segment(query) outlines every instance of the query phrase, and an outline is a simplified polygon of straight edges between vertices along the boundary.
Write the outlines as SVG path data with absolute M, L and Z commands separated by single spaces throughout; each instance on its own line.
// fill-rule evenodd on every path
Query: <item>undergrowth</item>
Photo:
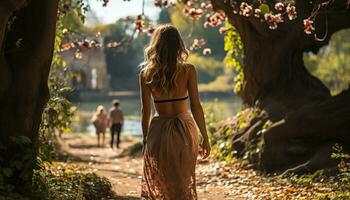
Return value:
M 212 146 L 212 150 L 211 157 L 216 160 L 223 160 L 229 162 L 235 162 L 239 156 L 243 160 L 253 156 L 262 148 L 262 141 L 258 140 L 249 151 L 251 155 L 238 156 L 239 152 L 235 152 L 233 149 L 233 144 L 232 140 L 234 135 L 238 133 L 239 130 L 245 128 L 250 122 L 250 120 L 259 114 L 259 110 L 253 110 L 255 109 L 241 111 L 233 118 L 226 120 L 234 120 L 234 126 L 223 126 L 224 122 L 220 121 L 220 114 L 223 110 L 220 110 L 215 102 L 204 107 L 207 126 L 209 132 L 209 136 Z M 341 145 L 337 144 L 333 146 L 334 153 L 330 156 L 339 161 L 338 167 L 333 175 L 330 175 L 323 170 L 319 170 L 311 174 L 307 174 L 299 176 L 292 175 L 287 178 L 288 182 L 293 186 L 307 187 L 312 185 L 321 183 L 329 186 L 332 191 L 323 195 L 318 195 L 314 197 L 315 199 L 334 200 L 350 200 L 350 155 L 345 153 Z M 259 133 L 260 135 L 271 126 L 271 122 L 268 119 Z
M 45 200 L 50 200 L 54 199 L 61 200 L 97 200 L 110 199 L 114 197 L 111 183 L 105 177 L 100 177 L 94 173 L 88 172 L 87 174 L 85 169 L 76 165 L 61 163 L 53 163 L 51 164 L 44 164 L 43 168 L 35 171 L 33 181 L 34 189 L 34 193 L 39 194 L 38 198 Z

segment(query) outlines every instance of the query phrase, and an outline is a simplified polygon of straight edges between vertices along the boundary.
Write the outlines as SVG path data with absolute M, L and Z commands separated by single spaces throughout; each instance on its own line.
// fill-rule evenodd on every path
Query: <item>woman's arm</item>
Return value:
M 144 144 L 145 144 L 149 126 L 151 115 L 151 93 L 149 88 L 146 84 L 145 78 L 143 76 L 141 72 L 140 77 L 140 82 L 139 80 L 140 88 L 141 106 L 141 120 L 143 136 Z
M 198 126 L 200 131 L 203 138 L 202 151 L 203 149 L 202 154 L 203 158 L 207 158 L 209 156 L 210 152 L 210 146 L 206 128 L 205 120 L 203 110 L 199 99 L 197 81 L 197 76 L 195 68 L 193 65 L 190 65 L 188 84 L 188 89 L 190 98 L 191 110 L 191 111 Z

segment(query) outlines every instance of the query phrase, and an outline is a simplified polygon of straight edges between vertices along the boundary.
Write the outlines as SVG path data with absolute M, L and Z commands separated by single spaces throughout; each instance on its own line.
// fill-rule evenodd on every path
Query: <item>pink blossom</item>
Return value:
M 279 23 L 285 22 L 284 21 L 282 15 L 280 13 L 273 15 L 275 14 L 270 13 L 266 13 L 264 16 L 266 21 L 268 24 L 270 29 L 277 29 Z
M 304 31 L 306 34 L 310 34 L 315 30 L 314 25 L 314 21 L 313 21 L 309 19 L 304 19 Z
M 254 16 L 257 18 L 259 18 L 261 14 L 261 10 L 259 9 L 255 9 L 254 12 Z
M 250 5 L 244 2 L 242 2 L 240 6 L 240 14 L 247 17 L 251 16 L 253 13 L 253 7 Z
M 297 18 L 297 14 L 295 6 L 294 6 L 290 4 L 289 3 L 286 9 L 286 11 L 288 15 L 289 20 L 293 20 Z
M 279 11 L 282 11 L 284 8 L 284 4 L 281 2 L 277 2 L 275 5 L 275 9 Z

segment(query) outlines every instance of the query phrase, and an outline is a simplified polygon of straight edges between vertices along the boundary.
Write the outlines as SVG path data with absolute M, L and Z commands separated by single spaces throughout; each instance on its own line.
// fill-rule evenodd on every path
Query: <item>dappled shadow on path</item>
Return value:
M 130 178 L 137 178 L 142 174 L 135 172 L 130 172 L 123 170 L 109 169 L 105 169 L 96 167 L 96 169 L 98 169 L 100 171 L 110 172 L 123 174 L 124 175 Z
M 105 160 L 98 155 L 93 155 L 88 153 L 84 154 L 76 155 L 70 152 L 65 152 L 65 158 L 62 158 L 61 161 L 68 162 L 72 162 L 86 164 L 110 164 L 111 162 L 107 160 Z
M 98 148 L 100 147 L 96 144 L 69 144 L 69 147 L 75 149 L 87 149 Z
M 124 157 L 137 158 L 142 157 L 142 150 L 143 146 L 142 143 L 138 142 L 134 144 L 123 149 L 121 153 L 117 155 L 115 155 L 109 158 L 111 159 L 126 158 Z
M 79 135 L 71 135 L 68 137 L 64 137 L 64 142 L 65 141 L 73 140 L 81 138 Z M 62 141 L 63 137 L 60 138 Z

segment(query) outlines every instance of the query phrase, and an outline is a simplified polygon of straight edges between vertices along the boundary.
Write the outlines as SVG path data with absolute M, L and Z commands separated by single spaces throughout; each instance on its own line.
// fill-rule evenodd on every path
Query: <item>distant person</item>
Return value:
M 113 103 L 113 107 L 109 110 L 109 120 L 111 135 L 111 141 L 110 145 L 112 149 L 114 145 L 114 138 L 116 134 L 116 147 L 119 148 L 120 142 L 120 136 L 122 128 L 124 121 L 124 117 L 123 112 L 120 108 L 120 101 L 118 100 L 113 100 L 112 105 Z
M 97 144 L 100 148 L 100 137 L 102 133 L 102 146 L 104 146 L 105 142 L 105 135 L 106 129 L 108 125 L 108 118 L 104 108 L 102 105 L 98 106 L 98 107 L 96 112 L 92 118 L 92 120 L 91 120 L 96 130 L 97 138 Z
M 150 44 L 145 51 L 145 64 L 142 69 L 140 75 L 141 101 L 141 109 L 142 113 L 141 117 L 144 142 L 144 166 L 142 182 L 142 191 L 141 195 L 142 199 L 149 199 L 156 200 L 160 199 L 175 200 L 197 200 L 195 170 L 199 146 L 198 134 L 196 124 L 202 135 L 202 155 L 203 159 L 207 158 L 210 153 L 210 148 L 203 111 L 199 98 L 197 84 L 196 69 L 192 64 L 186 63 L 188 52 L 178 31 L 174 26 L 168 25 L 162 25 L 155 30 L 152 36 Z M 152 117 L 152 101 L 156 111 L 156 115 Z M 193 116 L 188 112 L 188 101 L 190 101 L 191 109 Z

